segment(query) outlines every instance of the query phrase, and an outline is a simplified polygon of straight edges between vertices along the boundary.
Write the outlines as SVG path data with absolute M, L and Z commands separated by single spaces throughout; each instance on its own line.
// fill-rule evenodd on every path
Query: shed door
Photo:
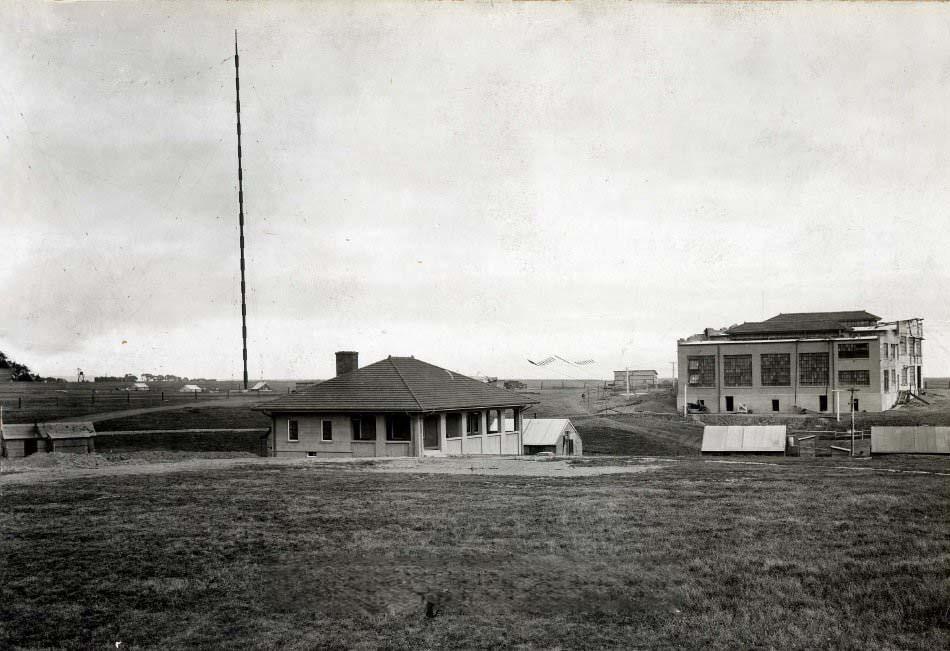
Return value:
M 439 419 L 438 415 L 433 415 L 424 417 L 423 430 L 423 441 L 425 449 L 439 449 Z

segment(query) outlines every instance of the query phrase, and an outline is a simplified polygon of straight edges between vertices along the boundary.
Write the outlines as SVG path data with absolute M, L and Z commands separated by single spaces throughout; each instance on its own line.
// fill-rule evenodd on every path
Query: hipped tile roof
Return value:
M 266 413 L 323 412 L 422 412 L 481 408 L 525 406 L 537 402 L 517 393 L 502 389 L 411 357 L 391 357 L 277 399 L 257 405 L 255 409 Z
M 850 326 L 846 325 L 842 322 L 867 321 L 877 321 L 881 318 L 862 310 L 857 311 L 817 312 L 780 314 L 762 322 L 747 322 L 726 330 L 728 335 L 778 333 L 816 332 L 843 331 L 850 330 Z

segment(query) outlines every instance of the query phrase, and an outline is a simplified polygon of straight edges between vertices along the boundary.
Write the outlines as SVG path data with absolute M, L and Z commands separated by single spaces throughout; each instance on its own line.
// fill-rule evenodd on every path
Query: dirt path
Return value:
M 248 406 L 262 402 L 261 397 L 241 397 L 189 402 L 157 407 L 140 408 L 72 416 L 54 420 L 49 422 L 74 422 L 78 421 L 89 422 L 95 422 L 162 411 L 176 411 L 199 407 L 223 407 Z

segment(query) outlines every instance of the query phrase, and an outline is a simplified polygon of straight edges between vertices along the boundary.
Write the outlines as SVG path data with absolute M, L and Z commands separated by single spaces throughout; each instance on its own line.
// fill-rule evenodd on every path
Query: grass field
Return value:
M 946 648 L 948 644 L 948 484 L 944 476 L 853 471 L 802 463 L 774 466 L 705 463 L 688 459 L 652 472 L 573 479 L 369 473 L 330 464 L 268 465 L 191 473 L 82 479 L 3 487 L 0 547 L 0 647 L 95 648 L 165 648 L 635 648 Z

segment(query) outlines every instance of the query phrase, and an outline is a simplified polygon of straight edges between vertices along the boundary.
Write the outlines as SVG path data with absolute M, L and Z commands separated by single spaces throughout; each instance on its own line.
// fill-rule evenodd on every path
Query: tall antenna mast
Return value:
M 247 341 L 246 310 L 246 301 L 244 239 L 243 185 L 241 134 L 240 109 L 239 62 L 237 39 L 237 30 L 235 30 L 235 54 L 234 59 L 235 67 L 237 130 L 237 148 L 239 192 L 239 213 L 240 247 L 241 297 L 242 331 L 243 377 L 243 389 L 248 390 Z

